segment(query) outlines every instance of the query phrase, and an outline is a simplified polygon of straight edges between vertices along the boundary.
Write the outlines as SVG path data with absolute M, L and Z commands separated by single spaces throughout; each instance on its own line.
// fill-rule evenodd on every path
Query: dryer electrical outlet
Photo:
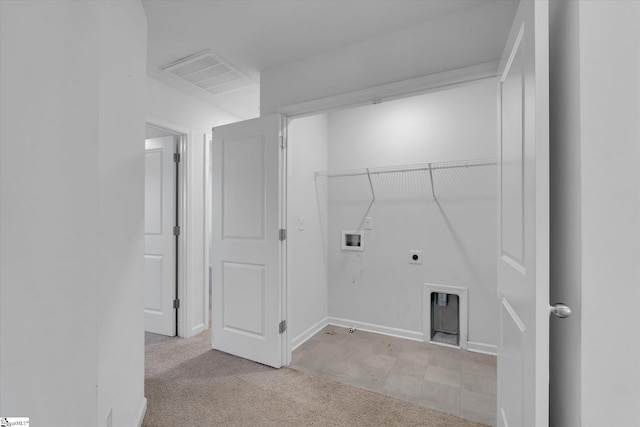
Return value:
M 422 263 L 422 251 L 420 250 L 409 250 L 408 253 L 408 261 L 410 264 L 414 264 L 421 265 Z

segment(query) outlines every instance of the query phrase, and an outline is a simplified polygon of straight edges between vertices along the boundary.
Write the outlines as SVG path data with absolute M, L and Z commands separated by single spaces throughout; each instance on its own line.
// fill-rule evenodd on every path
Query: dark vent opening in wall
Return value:
M 459 296 L 454 294 L 431 292 L 431 341 L 446 344 L 458 346 L 460 341 L 459 306 Z

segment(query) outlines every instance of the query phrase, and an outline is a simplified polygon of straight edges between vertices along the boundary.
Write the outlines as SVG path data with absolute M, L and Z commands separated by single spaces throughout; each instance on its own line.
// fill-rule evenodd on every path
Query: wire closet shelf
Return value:
M 495 192 L 496 159 L 491 158 L 469 160 L 438 162 L 344 170 L 315 172 L 316 186 L 325 188 L 332 201 L 420 199 L 430 198 L 434 200 L 442 196 L 449 196 L 490 195 Z

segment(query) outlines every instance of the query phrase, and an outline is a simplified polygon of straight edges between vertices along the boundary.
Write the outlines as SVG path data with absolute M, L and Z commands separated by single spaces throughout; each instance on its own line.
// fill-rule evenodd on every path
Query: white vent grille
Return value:
M 247 76 L 239 71 L 208 50 L 203 52 L 178 60 L 162 67 L 161 69 L 201 89 L 213 94 L 219 94 L 251 85 L 257 84 Z

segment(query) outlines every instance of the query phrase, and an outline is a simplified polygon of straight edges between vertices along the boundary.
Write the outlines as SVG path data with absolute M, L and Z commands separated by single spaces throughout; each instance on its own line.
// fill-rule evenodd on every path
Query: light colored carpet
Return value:
M 274 369 L 211 349 L 210 330 L 190 339 L 169 338 L 146 341 L 145 393 L 149 403 L 143 427 L 206 426 L 376 426 L 480 427 L 484 425 L 441 412 L 358 388 L 323 379 L 303 372 L 287 368 Z

